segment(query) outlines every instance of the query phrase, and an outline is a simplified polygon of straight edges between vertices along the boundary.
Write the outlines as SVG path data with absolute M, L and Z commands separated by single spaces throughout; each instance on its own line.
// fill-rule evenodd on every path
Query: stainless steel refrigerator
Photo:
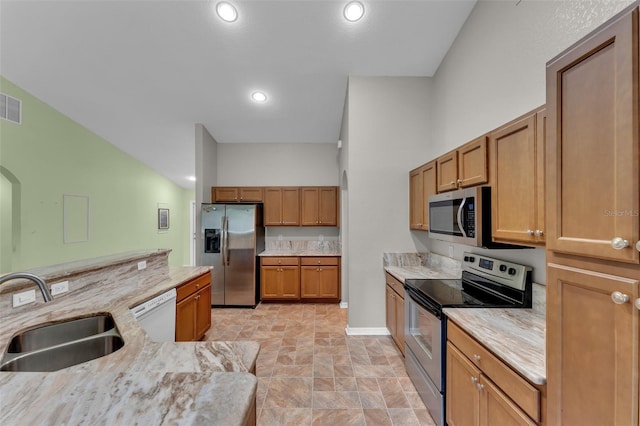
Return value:
M 203 246 L 202 258 L 202 265 L 214 267 L 212 271 L 212 306 L 248 306 L 255 307 L 259 300 L 259 286 L 257 260 L 257 254 L 264 250 L 264 231 L 261 205 L 245 204 L 202 204 L 201 213 L 201 226 Z

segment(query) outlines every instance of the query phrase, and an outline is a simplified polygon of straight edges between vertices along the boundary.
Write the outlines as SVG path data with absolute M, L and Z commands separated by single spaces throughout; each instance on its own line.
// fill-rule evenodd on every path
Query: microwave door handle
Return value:
M 462 215 L 465 203 L 466 203 L 466 198 L 462 198 L 462 201 L 458 209 L 457 216 L 457 220 L 458 226 L 464 238 L 468 237 L 465 231 L 464 226 L 462 219 Z

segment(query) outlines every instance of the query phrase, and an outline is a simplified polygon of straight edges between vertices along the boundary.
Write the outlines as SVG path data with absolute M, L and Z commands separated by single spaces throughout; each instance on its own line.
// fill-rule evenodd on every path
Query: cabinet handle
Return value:
M 634 303 L 634 304 L 636 308 L 636 309 L 640 310 L 640 298 L 637 298 Z
M 611 295 L 611 297 L 612 301 L 616 304 L 622 304 L 626 303 L 630 300 L 629 296 L 618 291 L 614 291 Z
M 475 354 L 473 356 L 476 362 L 478 362 L 482 359 L 481 358 L 479 355 Z
M 316 271 L 319 272 L 319 268 L 316 268 Z
M 537 237 L 539 237 L 543 236 L 543 231 L 538 229 L 534 231 L 534 235 Z
M 629 241 L 624 239 L 620 237 L 617 237 L 611 240 L 611 247 L 616 250 L 620 250 L 629 247 Z
M 640 240 L 638 240 L 635 245 L 636 250 L 640 252 Z
M 199 284 L 196 284 L 195 288 L 196 286 L 196 289 L 199 289 Z
M 534 231 L 529 229 L 527 231 L 526 229 L 526 234 L 530 236 L 533 236 L 534 235 Z
M 478 390 L 481 391 L 483 388 L 484 390 L 484 385 L 480 383 L 477 383 L 476 385 Z
M 458 179 L 457 182 L 458 185 L 462 184 L 464 182 L 460 179 Z
M 451 181 L 450 184 L 450 185 L 455 186 L 456 184 L 456 182 L 455 181 Z
M 321 267 L 319 270 L 319 272 L 322 272 L 323 271 Z
M 472 376 L 470 378 L 471 382 L 475 384 L 476 382 L 477 384 L 478 379 L 476 377 Z

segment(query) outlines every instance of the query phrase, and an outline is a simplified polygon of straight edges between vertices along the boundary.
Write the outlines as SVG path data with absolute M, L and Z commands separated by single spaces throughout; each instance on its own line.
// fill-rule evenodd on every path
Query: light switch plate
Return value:
M 51 285 L 51 295 L 54 296 L 60 294 L 65 293 L 69 291 L 69 283 L 68 281 L 65 281 L 57 283 Z
M 28 304 L 36 302 L 36 296 L 35 289 L 31 289 L 33 290 L 29 290 L 19 293 L 13 294 L 13 308 Z
M 137 263 L 138 270 L 142 270 L 146 269 L 147 265 L 146 261 L 141 261 Z

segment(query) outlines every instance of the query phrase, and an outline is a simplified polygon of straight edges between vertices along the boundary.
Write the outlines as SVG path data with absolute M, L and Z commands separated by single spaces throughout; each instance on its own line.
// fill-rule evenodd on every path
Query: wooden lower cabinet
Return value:
M 541 396 L 545 387 L 537 387 L 527 381 L 457 326 L 449 320 L 448 327 L 446 382 L 446 416 L 448 425 L 455 426 L 480 425 L 484 426 L 497 425 L 534 425 L 542 423 Z
M 211 326 L 211 274 L 209 272 L 183 284 L 176 288 L 177 292 L 176 315 L 176 341 L 196 341 L 202 339 Z
M 405 352 L 405 345 L 404 328 L 405 324 L 404 313 L 404 289 L 402 283 L 388 273 L 386 273 L 386 325 L 392 338 L 404 356 Z
M 340 302 L 340 257 L 261 257 L 261 301 L 270 301 Z
M 547 359 L 549 424 L 580 425 L 639 425 L 639 384 L 640 310 L 634 307 L 634 303 L 640 296 L 640 273 L 634 279 L 611 275 L 600 272 L 557 264 L 549 263 L 547 267 Z M 611 300 L 616 291 L 620 296 L 617 303 Z

